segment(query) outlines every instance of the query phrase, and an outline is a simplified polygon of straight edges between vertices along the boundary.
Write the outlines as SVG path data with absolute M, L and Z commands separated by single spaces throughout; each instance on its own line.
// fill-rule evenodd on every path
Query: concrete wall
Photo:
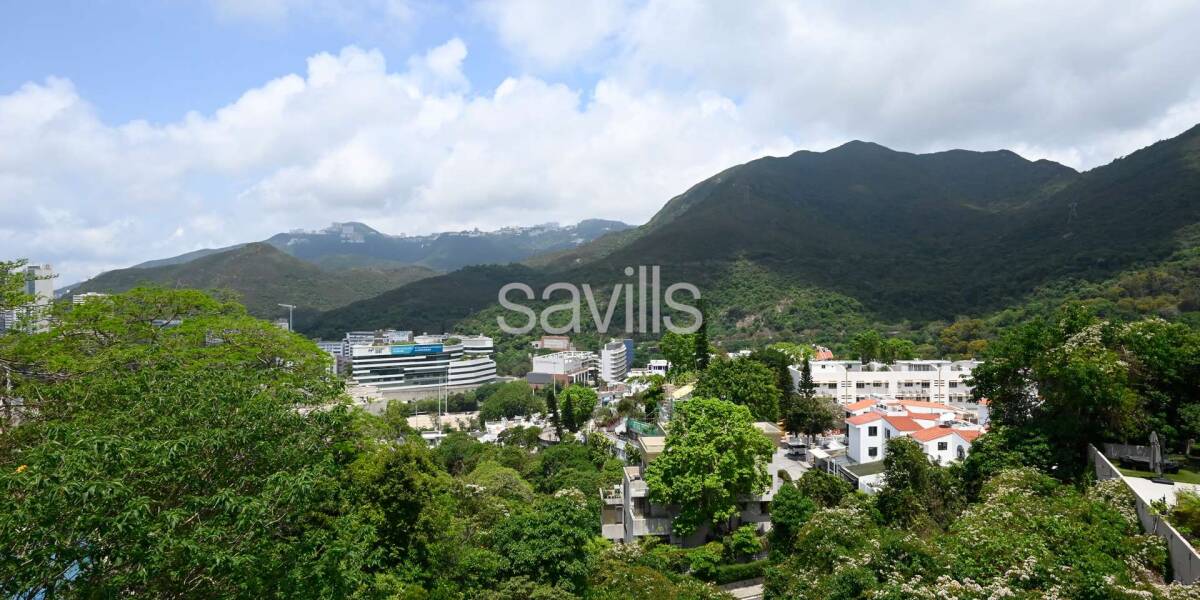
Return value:
M 1154 513 L 1146 501 L 1135 493 L 1136 509 L 1139 521 L 1144 531 L 1159 536 L 1167 542 L 1172 570 L 1173 581 L 1189 585 L 1200 581 L 1200 556 L 1186 539 L 1162 517 Z M 1094 464 L 1097 478 L 1101 480 L 1119 478 L 1124 482 L 1125 478 L 1109 460 L 1093 446 L 1088 445 L 1089 460 Z

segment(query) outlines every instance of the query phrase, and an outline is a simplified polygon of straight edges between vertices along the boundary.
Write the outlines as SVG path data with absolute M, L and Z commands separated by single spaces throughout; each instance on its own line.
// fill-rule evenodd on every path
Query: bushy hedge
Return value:
M 713 584 L 720 585 L 762 577 L 769 562 L 765 559 L 746 563 L 721 565 L 701 576 L 697 574 L 700 578 Z

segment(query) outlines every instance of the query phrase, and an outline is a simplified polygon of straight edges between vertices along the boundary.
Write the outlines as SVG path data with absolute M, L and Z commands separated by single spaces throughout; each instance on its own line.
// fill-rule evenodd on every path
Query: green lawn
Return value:
M 1175 474 L 1163 474 L 1166 478 L 1176 482 L 1200 484 L 1200 460 L 1185 457 L 1182 455 L 1175 454 L 1168 456 L 1169 460 L 1173 461 L 1181 465 L 1180 471 Z M 1133 469 L 1118 468 L 1124 475 L 1132 477 L 1151 478 L 1155 478 L 1155 473 Z

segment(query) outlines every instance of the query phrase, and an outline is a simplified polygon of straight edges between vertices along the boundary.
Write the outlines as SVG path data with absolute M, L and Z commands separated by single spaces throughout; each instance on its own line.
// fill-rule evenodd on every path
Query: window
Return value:
M 949 382 L 949 386 L 952 390 L 958 387 L 958 382 L 956 381 L 953 381 Z
M 948 442 L 942 441 L 943 442 L 938 442 L 938 446 L 937 447 L 938 451 L 944 451 L 948 449 Z
M 878 427 L 876 426 L 869 426 L 868 429 L 868 436 L 871 437 L 876 437 L 878 434 Z
M 878 455 L 878 447 L 871 447 L 869 448 L 868 449 L 868 456 L 873 457 L 877 457 Z
M 857 389 L 863 389 L 867 386 L 865 386 L 865 382 L 858 382 L 855 384 Z
M 965 459 L 965 448 L 962 446 L 958 446 L 957 449 L 957 456 L 959 460 L 961 460 Z
M 890 430 L 885 429 L 884 432 L 885 439 L 890 439 L 891 435 L 890 434 Z
M 921 388 L 928 389 L 926 388 L 930 388 L 930 382 L 922 382 L 921 384 Z
M 837 384 L 835 383 L 829 383 L 828 385 L 827 383 L 827 388 L 831 390 L 836 390 Z

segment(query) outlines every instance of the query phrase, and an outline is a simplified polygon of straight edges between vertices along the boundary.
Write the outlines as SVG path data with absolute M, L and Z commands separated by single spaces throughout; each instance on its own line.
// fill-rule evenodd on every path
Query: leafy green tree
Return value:
M 463 480 L 468 483 L 479 486 L 485 489 L 491 494 L 501 499 L 523 503 L 531 502 L 534 498 L 534 491 L 531 485 L 514 469 L 489 461 L 479 463 Z
M 762 492 L 770 485 L 771 477 L 767 472 L 767 466 L 773 453 L 773 444 L 754 426 L 752 414 L 746 407 L 714 398 L 694 397 L 676 408 L 675 418 L 669 423 L 664 452 L 647 466 L 645 477 L 652 500 L 659 503 L 680 506 L 680 512 L 674 522 L 674 528 L 679 534 L 688 535 L 706 523 L 724 525 L 737 514 L 738 497 Z
M 973 373 L 975 395 L 989 399 L 993 422 L 1025 431 L 1037 431 L 1053 443 L 1053 453 L 1061 475 L 1069 477 L 1084 467 L 1084 449 L 1087 442 L 1144 440 L 1154 428 L 1166 435 L 1168 446 L 1183 446 L 1173 426 L 1179 423 L 1178 408 L 1198 401 L 1200 376 L 1200 335 L 1184 326 L 1154 319 L 1125 324 L 1102 321 L 1086 308 L 1075 304 L 1060 311 L 1055 321 L 1036 320 L 1008 331 L 989 345 L 985 361 Z
M 917 442 L 907 437 L 895 437 L 887 442 L 884 463 L 884 487 L 877 495 L 877 506 L 884 519 L 890 524 L 902 527 L 942 526 L 951 520 L 957 507 L 959 494 L 948 470 L 932 463 Z
M 916 357 L 916 346 L 912 341 L 898 338 L 889 338 L 881 342 L 879 352 L 879 359 L 887 364 L 891 364 L 899 360 L 910 360 Z
M 671 364 L 670 369 L 672 376 L 684 372 L 696 370 L 695 352 L 696 344 L 694 334 L 682 334 L 666 331 L 659 340 L 659 350 Z
M 787 404 L 783 418 L 785 428 L 789 433 L 806 435 L 811 445 L 813 437 L 821 434 L 826 431 L 837 428 L 839 421 L 838 415 L 840 411 L 829 399 L 805 395 L 794 395 Z
M 795 389 L 789 368 L 792 362 L 788 354 L 779 350 L 767 349 L 753 350 L 747 358 L 761 363 L 769 368 L 774 374 L 776 387 L 784 397 Z
M 480 407 L 480 418 L 486 421 L 495 421 L 504 418 L 513 418 L 519 416 L 527 416 L 540 413 L 544 410 L 543 402 L 534 393 L 528 383 L 522 380 L 517 380 L 503 383 L 500 388 L 483 400 Z
M 770 534 L 770 546 L 773 554 L 777 556 L 786 556 L 792 552 L 794 539 L 796 534 L 818 508 L 817 504 L 810 498 L 804 495 L 794 483 L 788 482 L 782 485 L 773 498 L 771 506 L 772 528 Z
M 455 431 L 447 435 L 432 452 L 434 458 L 444 470 L 453 475 L 458 475 L 472 471 L 481 462 L 487 459 L 491 453 L 492 448 L 484 444 L 465 432 Z
M 14 390 L 31 401 L 27 418 L 0 437 L 0 488 L 7 500 L 0 521 L 0 595 L 8 597 L 37 593 L 47 597 L 172 596 L 248 597 L 271 596 L 344 596 L 358 588 L 373 553 L 370 534 L 355 525 L 341 479 L 359 441 L 354 419 L 339 401 L 340 387 L 327 374 L 322 353 L 308 341 L 246 316 L 243 308 L 195 292 L 142 289 L 73 307 L 57 316 L 55 328 L 43 333 L 2 337 L 0 356 L 23 367 L 13 375 Z
M 589 571 L 587 547 L 591 539 L 599 533 L 599 522 L 588 508 L 582 492 L 568 490 L 541 501 L 530 510 L 520 512 L 503 521 L 497 526 L 494 536 L 496 550 L 507 562 L 504 572 L 508 577 L 521 576 L 570 591 L 583 591 Z
M 851 345 L 856 355 L 861 362 L 866 363 L 878 359 L 881 353 L 882 339 L 879 333 L 873 330 L 867 330 L 857 334 L 852 338 Z
M 837 506 L 845 497 L 853 492 L 852 486 L 846 481 L 840 477 L 817 469 L 809 469 L 795 482 L 796 488 L 801 495 L 814 501 L 819 507 L 826 508 Z
M 655 375 L 650 377 L 650 385 L 642 394 L 641 398 L 646 419 L 652 422 L 658 419 L 660 410 L 665 398 L 664 380 L 662 376 Z
M 728 561 L 740 561 L 750 558 L 762 551 L 763 547 L 762 542 L 754 525 L 746 524 L 732 531 L 723 542 Z
M 586 386 L 578 385 L 572 385 L 565 388 L 560 395 L 564 422 L 564 426 L 573 433 L 579 431 L 590 419 L 598 403 L 598 397 L 594 389 Z
M 746 406 L 757 420 L 774 421 L 778 418 L 780 398 L 781 394 L 775 383 L 775 374 L 760 362 L 748 359 L 716 360 L 701 375 L 695 386 L 695 395 L 722 399 Z

